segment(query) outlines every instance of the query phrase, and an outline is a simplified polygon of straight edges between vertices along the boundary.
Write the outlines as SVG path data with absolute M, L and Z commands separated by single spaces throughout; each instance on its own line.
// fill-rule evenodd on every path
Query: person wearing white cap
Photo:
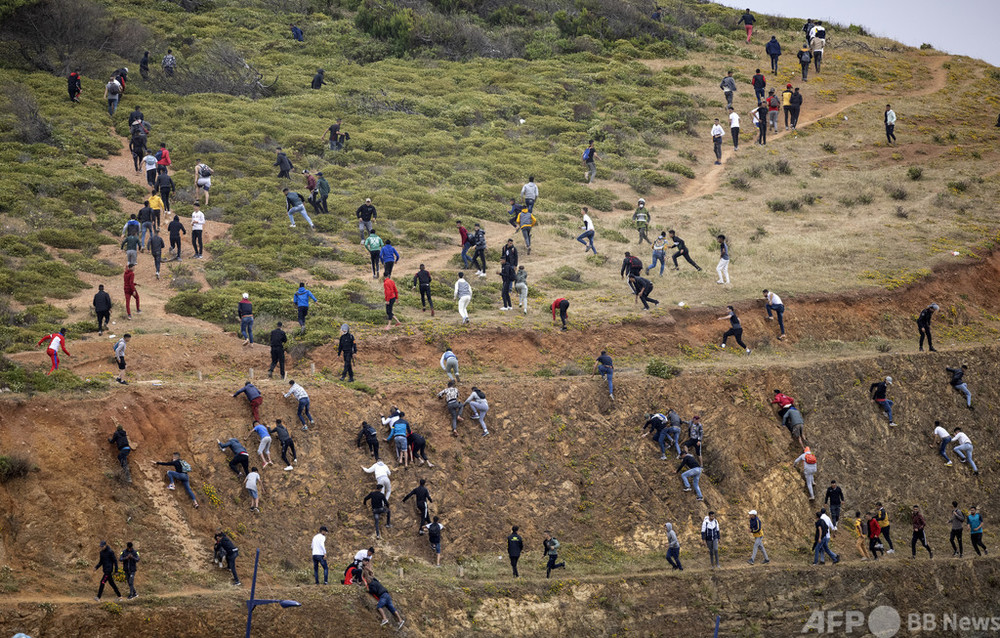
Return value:
M 918 317 L 917 323 L 919 334 L 919 350 L 923 352 L 923 347 L 925 336 L 927 341 L 928 349 L 931 353 L 936 351 L 933 347 L 930 326 L 932 315 L 939 307 L 937 303 L 932 303 L 921 311 Z
M 888 386 L 892 385 L 893 381 L 892 376 L 887 376 L 883 382 L 876 382 L 871 384 L 869 391 L 872 395 L 872 399 L 885 411 L 891 427 L 896 427 L 897 424 L 893 421 L 892 409 L 894 402 L 886 398 Z
M 770 563 L 769 558 L 763 544 L 763 537 L 762 524 L 761 520 L 758 516 L 756 510 L 749 510 L 749 528 L 754 540 L 751 558 L 747 562 L 753 566 L 759 549 L 763 554 L 764 560 L 764 564 Z
M 252 329 L 254 320 L 252 306 L 249 300 L 249 294 L 245 292 L 242 295 L 242 299 L 238 304 L 238 314 L 241 326 L 241 335 L 244 339 L 244 346 L 250 345 L 251 347 L 254 342 Z

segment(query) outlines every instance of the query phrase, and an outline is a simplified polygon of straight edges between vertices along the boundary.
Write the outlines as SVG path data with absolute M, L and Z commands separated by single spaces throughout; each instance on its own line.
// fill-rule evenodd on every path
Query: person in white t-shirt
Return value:
M 735 111 L 732 106 L 728 107 L 729 115 L 730 128 L 734 147 L 734 151 L 738 150 L 740 127 L 740 117 Z
M 950 433 L 942 426 L 940 421 L 935 421 L 935 427 L 933 432 L 934 442 L 930 447 L 938 447 L 938 452 L 946 461 L 946 466 L 951 467 L 953 464 L 947 453 L 947 446 L 952 440 Z
M 962 463 L 968 463 L 973 470 L 973 474 L 978 476 L 978 469 L 973 459 L 973 445 L 969 437 L 962 431 L 960 427 L 956 427 L 953 431 L 952 436 L 953 450 L 959 458 Z
M 326 550 L 325 546 L 326 534 L 329 529 L 325 526 L 321 526 L 318 533 L 312 538 L 311 547 L 314 570 L 315 583 L 319 585 L 318 573 L 319 575 L 319 566 L 323 567 L 324 578 L 323 585 L 328 584 L 328 565 L 326 559 Z
M 722 142 L 724 131 L 718 118 L 715 118 L 714 123 L 711 130 L 711 134 L 713 142 L 713 148 L 716 158 L 715 165 L 721 165 L 722 153 Z
M 771 322 L 774 318 L 772 312 L 776 314 L 780 330 L 779 340 L 785 339 L 785 330 L 783 320 L 783 316 L 785 309 L 781 299 L 777 294 L 764 288 L 763 293 L 765 300 L 765 306 L 767 313 L 767 320 Z
M 250 511 L 259 512 L 259 492 L 261 491 L 262 481 L 258 468 L 252 467 L 244 481 L 244 486 L 249 493 L 251 498 L 251 502 Z
M 200 259 L 203 257 L 203 230 L 205 223 L 205 215 L 200 209 L 200 205 L 195 201 L 193 211 L 191 217 L 191 227 L 192 231 L 191 236 L 192 245 L 195 253 L 195 258 Z
M 593 242 L 595 232 L 593 223 L 588 213 L 589 209 L 586 207 L 582 207 L 582 226 L 580 227 L 584 232 L 576 238 L 578 241 L 585 246 L 585 252 L 593 251 L 596 256 L 597 252 Z

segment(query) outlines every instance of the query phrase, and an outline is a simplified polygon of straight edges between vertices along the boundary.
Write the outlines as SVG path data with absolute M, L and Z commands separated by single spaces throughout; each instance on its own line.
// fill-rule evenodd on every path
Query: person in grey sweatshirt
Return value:
M 724 95 L 727 102 L 727 107 L 733 107 L 733 96 L 737 89 L 736 83 L 733 77 L 733 72 L 730 70 L 725 78 L 723 78 L 720 84 L 720 88 L 724 91 Z
M 668 561 L 673 569 L 683 571 L 679 556 L 680 545 L 676 534 L 671 523 L 666 523 L 665 527 L 667 531 L 668 539 L 668 550 L 666 556 L 667 561 Z
M 534 176 L 529 176 L 528 182 L 524 184 L 521 191 L 521 195 L 528 209 L 530 215 L 533 211 L 533 207 L 538 197 L 538 188 L 534 181 Z

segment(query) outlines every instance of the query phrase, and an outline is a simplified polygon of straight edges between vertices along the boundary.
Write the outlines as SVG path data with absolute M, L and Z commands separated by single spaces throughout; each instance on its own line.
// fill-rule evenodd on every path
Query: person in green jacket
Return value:
M 645 200 L 641 197 L 638 201 L 638 207 L 633 216 L 639 235 L 639 240 L 640 245 L 644 239 L 648 243 L 652 244 L 647 235 L 648 228 L 651 217 L 649 212 L 645 205 Z
M 127 264 L 131 266 L 135 266 L 137 262 L 137 254 L 141 247 L 140 238 L 139 236 L 130 234 L 125 237 L 121 244 L 121 248 L 126 251 L 127 259 Z
M 321 172 L 316 173 L 317 179 L 317 188 L 319 195 L 319 202 L 321 210 L 325 214 L 329 213 L 327 204 L 327 200 L 330 193 L 330 185 Z
M 374 230 L 370 230 L 368 237 L 364 240 L 363 244 L 368 251 L 370 255 L 373 277 L 375 279 L 379 279 L 380 255 L 381 250 L 384 245 L 383 240 L 376 234 Z

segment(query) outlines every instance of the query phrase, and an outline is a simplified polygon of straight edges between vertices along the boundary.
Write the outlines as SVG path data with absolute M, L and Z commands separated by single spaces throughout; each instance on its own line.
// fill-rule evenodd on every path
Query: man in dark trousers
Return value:
M 556 311 L 558 310 L 562 324 L 561 331 L 567 331 L 567 327 L 568 309 L 570 305 L 569 299 L 561 298 L 557 298 L 552 304 L 551 309 L 552 311 L 553 325 L 556 325 Z
M 640 276 L 635 275 L 631 275 L 629 281 L 635 292 L 636 303 L 641 300 L 643 305 L 643 310 L 649 310 L 649 302 L 653 302 L 654 306 L 658 306 L 659 301 L 648 296 L 653 291 L 653 284 L 648 280 Z
M 765 47 L 765 52 L 769 55 L 771 62 L 771 70 L 772 74 L 778 74 L 778 60 L 781 54 L 781 45 L 773 34 L 771 38 L 767 43 Z
M 237 438 L 230 438 L 224 443 L 218 440 L 217 443 L 222 451 L 229 449 L 233 452 L 233 457 L 229 462 L 229 466 L 234 473 L 239 477 L 249 474 L 248 454 L 245 448 Z M 237 468 L 242 467 L 242 472 Z
M 637 292 L 630 278 L 634 276 L 637 277 L 641 276 L 643 267 L 641 260 L 637 257 L 633 256 L 630 252 L 626 251 L 624 257 L 620 271 L 620 277 L 625 278 L 627 273 L 629 280 L 629 284 L 630 288 L 633 292 Z
M 217 532 L 214 536 L 215 540 L 215 550 L 216 556 L 224 556 L 226 560 L 226 567 L 230 570 L 233 577 L 233 586 L 240 586 L 241 584 L 236 571 L 236 562 L 239 550 L 225 533 L 221 532 Z
M 911 557 L 916 558 L 916 546 L 918 542 L 928 551 L 929 558 L 933 559 L 933 553 L 926 539 L 925 530 L 926 523 L 917 504 L 912 507 L 911 520 L 913 531 L 911 542 Z
M 503 259 L 501 259 L 499 274 L 501 278 L 502 287 L 501 292 L 502 302 L 502 306 L 501 310 L 513 310 L 511 297 L 510 293 L 516 277 L 516 270 L 510 263 Z
M 279 172 L 277 176 L 279 179 L 288 178 L 290 177 L 290 173 L 294 168 L 292 163 L 283 151 L 281 147 L 276 148 L 276 160 L 273 165 L 279 168 Z
M 119 567 L 117 558 L 114 551 L 109 547 L 106 541 L 102 540 L 100 543 L 99 561 L 95 567 L 95 571 L 99 569 L 103 569 L 103 574 L 95 600 L 100 601 L 104 590 L 105 584 L 109 584 L 117 596 L 119 601 L 123 598 L 114 580 L 113 575 L 117 572 Z
M 674 230 L 669 230 L 668 234 L 673 243 L 672 247 L 676 249 L 672 256 L 672 260 L 674 265 L 674 270 L 679 270 L 678 261 L 678 257 L 682 257 L 698 271 L 702 270 L 691 258 L 683 240 L 677 236 Z
M 354 382 L 353 359 L 357 351 L 354 336 L 350 333 L 348 324 L 341 325 L 341 334 L 338 345 L 338 356 L 343 356 L 344 367 L 339 379 L 343 381 L 347 377 L 348 382 Z
M 548 561 L 546 571 L 546 578 L 549 578 L 552 570 L 560 568 L 565 568 L 565 562 L 557 563 L 558 555 L 560 544 L 558 540 L 552 536 L 551 532 L 546 531 L 543 543 L 543 552 L 547 557 Z
M 435 315 L 434 310 L 430 287 L 431 281 L 431 275 L 425 268 L 424 264 L 420 264 L 418 272 L 414 275 L 413 282 L 413 287 L 419 287 L 419 291 L 421 298 L 422 312 L 426 311 L 426 308 L 429 304 L 432 318 Z
M 311 84 L 311 88 L 315 90 L 319 89 L 323 86 L 327 84 L 325 81 L 325 70 L 321 68 L 317 70 L 317 71 L 312 80 Z
M 138 552 L 135 550 L 132 542 L 127 542 L 126 548 L 120 556 L 120 560 L 130 591 L 127 599 L 130 600 L 137 598 L 137 593 L 134 586 L 134 582 L 137 569 L 137 564 L 140 559 Z
M 181 234 L 186 235 L 186 230 L 180 220 L 179 216 L 175 215 L 172 221 L 168 224 L 167 229 L 169 237 L 170 251 L 172 252 L 176 246 L 177 255 L 168 261 L 181 260 Z
M 406 495 L 403 499 L 404 504 L 411 496 L 415 498 L 419 520 L 418 527 L 418 535 L 423 535 L 423 530 L 424 526 L 430 523 L 429 508 L 428 503 L 433 502 L 425 485 L 426 480 L 421 478 L 418 486 Z
M 761 71 L 758 67 L 755 74 L 752 78 L 751 81 L 757 101 L 758 105 L 760 105 L 765 95 L 766 81 L 765 77 L 761 73 Z
M 131 449 L 126 432 L 122 426 L 118 425 L 114 433 L 109 437 L 108 442 L 115 445 L 118 451 L 117 459 L 122 468 L 125 482 L 132 483 L 128 459 Z
M 79 97 L 82 91 L 81 75 L 79 70 L 75 70 L 68 75 L 68 91 L 71 101 L 76 102 L 80 102 Z
M 271 363 L 268 374 L 268 378 L 273 378 L 273 372 L 276 366 L 279 366 L 280 377 L 284 380 L 285 374 L 285 347 L 284 345 L 287 341 L 286 333 L 282 330 L 282 322 L 278 322 L 276 328 L 270 332 L 269 340 L 271 355 Z
M 924 339 L 926 338 L 929 352 L 933 352 L 937 351 L 933 347 L 930 325 L 933 313 L 940 308 L 937 303 L 932 303 L 921 311 L 916 321 L 919 333 L 919 351 L 923 351 Z
M 380 523 L 382 514 L 386 514 L 387 518 L 387 526 L 391 527 L 391 514 L 389 510 L 388 502 L 384 494 L 382 485 L 377 485 L 375 490 L 369 493 L 363 500 L 363 505 L 367 504 L 370 500 L 375 527 L 376 539 L 381 539 L 381 530 Z
M 824 499 L 824 505 L 829 501 L 830 509 L 830 517 L 832 521 L 832 531 L 836 533 L 844 496 L 842 490 L 835 480 L 833 480 L 827 490 Z
M 109 294 L 104 289 L 104 285 L 100 284 L 98 292 L 94 295 L 93 306 L 95 310 L 98 325 L 99 335 L 103 335 L 103 332 L 108 326 L 110 318 L 110 311 L 112 307 L 112 301 Z
M 364 438 L 370 452 L 376 460 L 379 460 L 379 441 L 377 431 L 365 421 L 363 421 L 356 440 L 356 447 L 361 448 L 362 437 Z
M 516 525 L 512 527 L 512 532 L 507 538 L 507 550 L 514 577 L 519 577 L 517 566 L 518 561 L 523 549 L 524 544 L 523 539 L 518 532 L 520 528 Z
M 281 444 L 281 458 L 285 464 L 284 471 L 290 471 L 294 469 L 293 463 L 297 462 L 297 454 L 293 439 L 283 424 L 281 419 L 276 419 L 274 428 L 269 430 L 269 433 L 277 436 L 278 440 Z M 290 448 L 293 458 L 291 464 L 287 458 L 287 452 Z

